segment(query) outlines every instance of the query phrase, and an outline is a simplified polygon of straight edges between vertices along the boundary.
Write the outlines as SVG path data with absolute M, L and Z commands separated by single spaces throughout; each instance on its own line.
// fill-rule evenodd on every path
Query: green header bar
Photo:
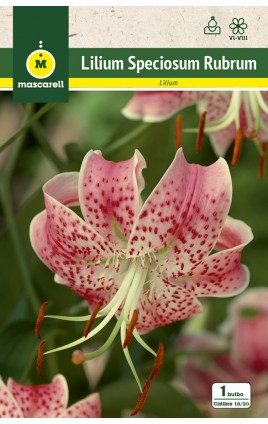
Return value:
M 31 7 L 13 7 L 13 97 L 16 102 L 63 102 L 68 101 L 69 92 L 68 87 L 68 77 L 69 73 L 68 68 L 69 59 L 68 40 L 68 7 L 57 6 L 49 7 L 45 6 Z M 2 72 L 5 74 L 10 69 L 10 65 L 6 64 Z M 8 55 L 7 49 L 4 49 L 3 55 Z M 0 57 L 0 68 L 3 63 Z
M 201 48 L 177 49 L 171 48 L 163 49 L 153 48 L 155 49 L 142 48 L 124 49 L 120 48 L 102 49 L 97 48 L 89 49 L 70 49 L 70 77 L 75 78 L 87 77 L 98 78 L 106 77 L 127 78 L 159 78 L 163 77 L 178 78 L 239 78 L 243 77 L 248 78 L 258 78 L 267 77 L 268 49 L 236 49 L 225 49 L 227 48 L 208 49 Z
M 268 49 L 264 48 L 222 49 L 224 48 L 210 49 L 199 48 L 183 49 L 157 49 L 137 48 L 133 49 L 123 48 L 109 48 L 105 49 L 95 48 L 76 48 L 69 49 L 69 72 L 68 68 L 68 52 L 66 52 L 66 26 L 64 31 L 59 28 L 59 16 L 53 16 L 57 24 L 57 36 L 49 37 L 44 40 L 44 47 L 56 56 L 59 54 L 56 50 L 55 44 L 61 37 L 65 40 L 63 44 L 65 48 L 61 51 L 53 77 L 49 77 L 48 81 L 62 79 L 67 83 L 67 78 L 168 78 L 267 78 Z M 29 81 L 35 81 L 28 73 L 25 64 L 28 54 L 37 48 L 40 35 L 32 32 L 32 28 L 26 42 L 25 33 L 18 40 L 14 40 L 14 72 L 15 84 L 23 78 Z M 12 77 L 12 49 L 0 49 L 0 78 Z M 58 8 L 61 14 L 63 8 L 53 7 L 54 14 Z M 26 30 L 24 26 L 20 31 L 20 35 Z M 51 36 L 52 30 L 50 21 L 49 26 Z M 46 88 L 43 96 L 48 96 Z M 22 10 L 29 9 L 23 6 Z M 43 9 L 50 9 L 48 6 Z

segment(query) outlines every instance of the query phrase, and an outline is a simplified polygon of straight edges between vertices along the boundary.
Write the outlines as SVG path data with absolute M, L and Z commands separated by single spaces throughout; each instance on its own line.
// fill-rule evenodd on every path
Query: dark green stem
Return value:
M 61 171 L 63 166 L 63 163 L 52 148 L 44 133 L 44 132 L 41 126 L 38 122 L 34 122 L 31 127 L 31 130 L 42 151 L 49 160 L 54 164 L 57 169 L 57 170 Z
M 151 126 L 151 124 L 145 123 L 143 123 L 127 134 L 103 149 L 105 154 L 109 154 L 124 146 L 135 139 L 139 136 Z
M 35 315 L 38 311 L 40 306 L 40 303 L 32 285 L 26 257 L 23 244 L 22 244 L 14 213 L 13 208 L 10 184 L 12 174 L 20 152 L 23 145 L 24 137 L 21 137 L 16 144 L 9 156 L 3 174 L 1 178 L 0 191 L 2 199 L 2 202 L 6 220 L 8 226 L 15 251 L 22 278 L 29 302 Z M 26 115 L 26 119 L 31 115 L 32 107 L 30 104 Z
M 15 141 L 18 137 L 24 134 L 32 125 L 35 122 L 48 112 L 49 110 L 55 106 L 55 103 L 47 103 L 37 112 L 30 117 L 27 121 L 25 121 L 21 128 L 14 133 L 9 139 L 0 146 L 0 152 L 2 151 Z

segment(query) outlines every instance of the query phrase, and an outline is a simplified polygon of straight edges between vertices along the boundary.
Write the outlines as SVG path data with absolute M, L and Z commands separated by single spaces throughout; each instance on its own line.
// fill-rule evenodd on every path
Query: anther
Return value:
M 197 142 L 196 146 L 197 152 L 200 152 L 202 149 L 204 136 L 204 132 L 206 117 L 206 113 L 207 113 L 206 111 L 201 114 L 199 122 L 197 138 Z
M 182 144 L 182 129 L 183 131 L 182 122 L 182 115 L 180 115 L 176 118 L 175 125 L 175 147 L 177 151 L 181 146 Z
M 125 340 L 123 346 L 123 348 L 125 348 L 129 345 L 132 338 L 133 332 L 137 322 L 139 313 L 138 310 L 134 310 L 132 317 L 127 329 Z
M 48 303 L 47 301 L 43 303 L 40 308 L 36 322 L 35 329 L 35 333 L 37 338 L 41 339 L 40 332 L 41 325 L 44 319 L 45 312 L 48 305 Z
M 155 359 L 154 366 L 152 371 L 150 375 L 148 380 L 151 381 L 156 377 L 159 372 L 163 362 L 164 354 L 164 345 L 161 343 L 159 343 L 159 345 L 156 358 Z
M 263 179 L 265 175 L 266 168 L 267 156 L 267 143 L 263 142 L 261 142 L 261 153 L 259 161 L 258 173 L 260 178 Z
M 72 355 L 72 360 L 73 364 L 78 365 L 82 364 L 86 359 L 86 357 L 81 350 L 75 350 Z
M 37 359 L 36 364 L 36 369 L 38 374 L 42 377 L 43 377 L 42 366 L 43 361 L 44 357 L 44 346 L 46 342 L 46 340 L 44 340 L 40 342 L 38 349 Z
M 147 380 L 144 387 L 142 392 L 139 397 L 138 400 L 137 404 L 135 408 L 131 414 L 131 416 L 133 416 L 137 414 L 142 408 L 144 404 L 148 394 L 150 387 L 150 382 L 151 381 Z
M 87 337 L 92 327 L 94 321 L 96 317 L 96 316 L 100 310 L 102 306 L 102 304 L 101 302 L 97 302 L 95 305 L 95 306 L 90 317 L 89 321 L 88 321 L 83 333 L 84 337 Z
M 237 131 L 235 138 L 234 145 L 232 160 L 231 165 L 233 168 L 236 167 L 237 164 L 239 160 L 242 144 L 243 137 L 243 133 L 241 128 L 240 127 Z

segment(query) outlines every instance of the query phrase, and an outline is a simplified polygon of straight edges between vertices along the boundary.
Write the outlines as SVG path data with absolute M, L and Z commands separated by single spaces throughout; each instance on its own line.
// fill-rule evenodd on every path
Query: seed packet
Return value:
M 268 325 L 267 240 L 268 195 L 266 170 L 268 131 L 267 29 L 268 7 L 188 4 L 117 4 L 67 1 L 36 4 L 30 1 L 2 1 L 0 8 L 0 285 L 0 418 L 115 418 L 172 419 L 268 418 L 267 393 L 268 351 L 266 331 Z

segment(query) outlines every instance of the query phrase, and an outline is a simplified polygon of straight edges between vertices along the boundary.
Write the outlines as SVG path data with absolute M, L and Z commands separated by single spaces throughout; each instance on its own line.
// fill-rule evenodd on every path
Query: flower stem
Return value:
M 24 134 L 32 125 L 35 122 L 44 115 L 51 109 L 55 106 L 55 103 L 47 103 L 27 120 L 28 121 L 25 121 L 21 128 L 16 131 L 11 137 L 0 146 L 0 152 L 2 151 L 15 141 L 18 137 Z
M 42 151 L 45 155 L 54 165 L 58 171 L 62 171 L 63 163 L 52 148 L 44 133 L 44 132 L 41 126 L 38 122 L 34 122 L 31 127 L 31 130 Z
M 115 151 L 124 146 L 136 138 L 149 128 L 149 127 L 153 124 L 143 123 L 130 132 L 124 136 L 120 138 L 111 144 L 104 148 L 104 152 L 105 154 L 109 154 Z
M 12 204 L 12 199 L 10 185 L 12 174 L 20 152 L 23 145 L 24 137 L 20 137 L 19 141 L 16 144 L 11 152 L 6 164 L 1 180 L 0 191 L 4 211 L 6 220 L 8 226 L 20 269 L 22 281 L 23 282 L 28 299 L 34 313 L 37 314 L 40 306 L 40 303 L 38 298 L 31 283 L 30 275 L 26 257 L 24 247 L 19 234 Z M 29 117 L 32 111 L 32 105 L 28 105 L 26 116 L 26 120 Z M 25 123 L 22 128 L 25 128 Z

